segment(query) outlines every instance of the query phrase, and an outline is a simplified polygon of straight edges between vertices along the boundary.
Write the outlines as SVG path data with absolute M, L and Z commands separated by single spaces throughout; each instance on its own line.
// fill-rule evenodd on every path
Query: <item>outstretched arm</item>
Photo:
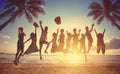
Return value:
M 94 30 L 97 36 L 97 32 L 95 28 Z
M 32 38 L 30 38 L 24 42 L 24 44 L 30 40 Z
M 38 22 L 40 23 L 41 30 L 43 31 L 42 22 L 43 21 Z
M 93 29 L 94 25 L 94 22 L 91 27 L 90 33 Z

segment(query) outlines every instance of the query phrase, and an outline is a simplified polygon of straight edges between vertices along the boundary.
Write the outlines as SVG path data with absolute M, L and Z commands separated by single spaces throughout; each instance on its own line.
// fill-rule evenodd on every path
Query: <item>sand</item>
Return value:
M 106 64 L 98 63 L 100 64 L 95 63 L 97 64 L 91 63 L 86 63 L 78 65 L 64 65 L 58 64 L 42 63 L 43 64 L 39 63 L 21 63 L 17 65 L 17 66 L 12 63 L 0 63 L 0 74 L 120 74 L 120 63 L 112 63 Z

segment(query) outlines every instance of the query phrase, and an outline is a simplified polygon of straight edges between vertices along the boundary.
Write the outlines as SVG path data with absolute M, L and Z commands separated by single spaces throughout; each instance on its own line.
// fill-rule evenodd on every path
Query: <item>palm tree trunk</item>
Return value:
M 0 25 L 0 31 L 9 24 L 12 20 L 16 18 L 16 17 L 19 12 L 17 11 L 16 11 L 13 16 L 4 23 Z

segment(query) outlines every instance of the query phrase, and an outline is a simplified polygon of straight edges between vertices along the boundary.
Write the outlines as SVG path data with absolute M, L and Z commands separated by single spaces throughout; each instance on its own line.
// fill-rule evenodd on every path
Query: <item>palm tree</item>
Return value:
M 4 23 L 0 25 L 0 31 L 7 25 L 11 22 L 14 22 L 16 18 L 23 16 L 21 15 L 25 16 L 29 23 L 30 21 L 30 23 L 33 22 L 33 18 L 38 18 L 39 13 L 44 14 L 45 14 L 45 12 L 43 8 L 43 7 L 45 4 L 44 0 L 6 0 L 7 3 L 2 11 L 4 12 L 0 14 L 0 20 L 4 19 L 6 17 L 10 18 L 4 22 Z
M 118 25 L 118 22 L 120 22 L 120 0 L 102 0 L 102 3 L 101 4 L 96 2 L 92 2 L 89 6 L 90 12 L 89 10 L 88 16 L 92 16 L 94 21 L 95 20 L 96 20 L 98 25 L 99 24 L 104 20 L 104 18 L 111 22 L 112 25 L 115 26 L 120 30 L 120 25 Z

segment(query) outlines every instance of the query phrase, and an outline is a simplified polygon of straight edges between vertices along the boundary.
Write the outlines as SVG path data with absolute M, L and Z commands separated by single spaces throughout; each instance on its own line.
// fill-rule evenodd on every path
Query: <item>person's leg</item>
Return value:
M 47 50 L 50 44 L 49 42 L 45 41 L 44 44 L 47 44 L 46 48 L 44 52 L 44 53 L 48 53 Z
M 84 48 L 83 47 L 85 59 L 85 62 L 87 62 L 87 60 L 86 49 Z
M 15 65 L 19 64 L 17 62 L 19 52 L 18 49 L 15 56 L 15 60 L 13 61 Z
M 99 46 L 98 48 L 97 46 L 97 52 L 99 55 L 100 50 Z
M 22 49 L 17 59 L 17 60 L 19 64 L 19 60 L 22 55 L 24 51 Z
M 19 52 L 18 49 L 15 56 L 15 60 L 17 60 Z
M 102 54 L 105 54 L 105 44 L 102 49 Z
M 88 49 L 87 53 L 89 53 L 90 50 L 92 45 L 92 42 L 89 41 L 88 44 Z
M 40 56 L 40 60 L 42 60 L 42 54 L 41 56 L 42 50 L 43 43 L 41 41 L 39 45 L 40 47 L 40 51 L 39 52 Z

